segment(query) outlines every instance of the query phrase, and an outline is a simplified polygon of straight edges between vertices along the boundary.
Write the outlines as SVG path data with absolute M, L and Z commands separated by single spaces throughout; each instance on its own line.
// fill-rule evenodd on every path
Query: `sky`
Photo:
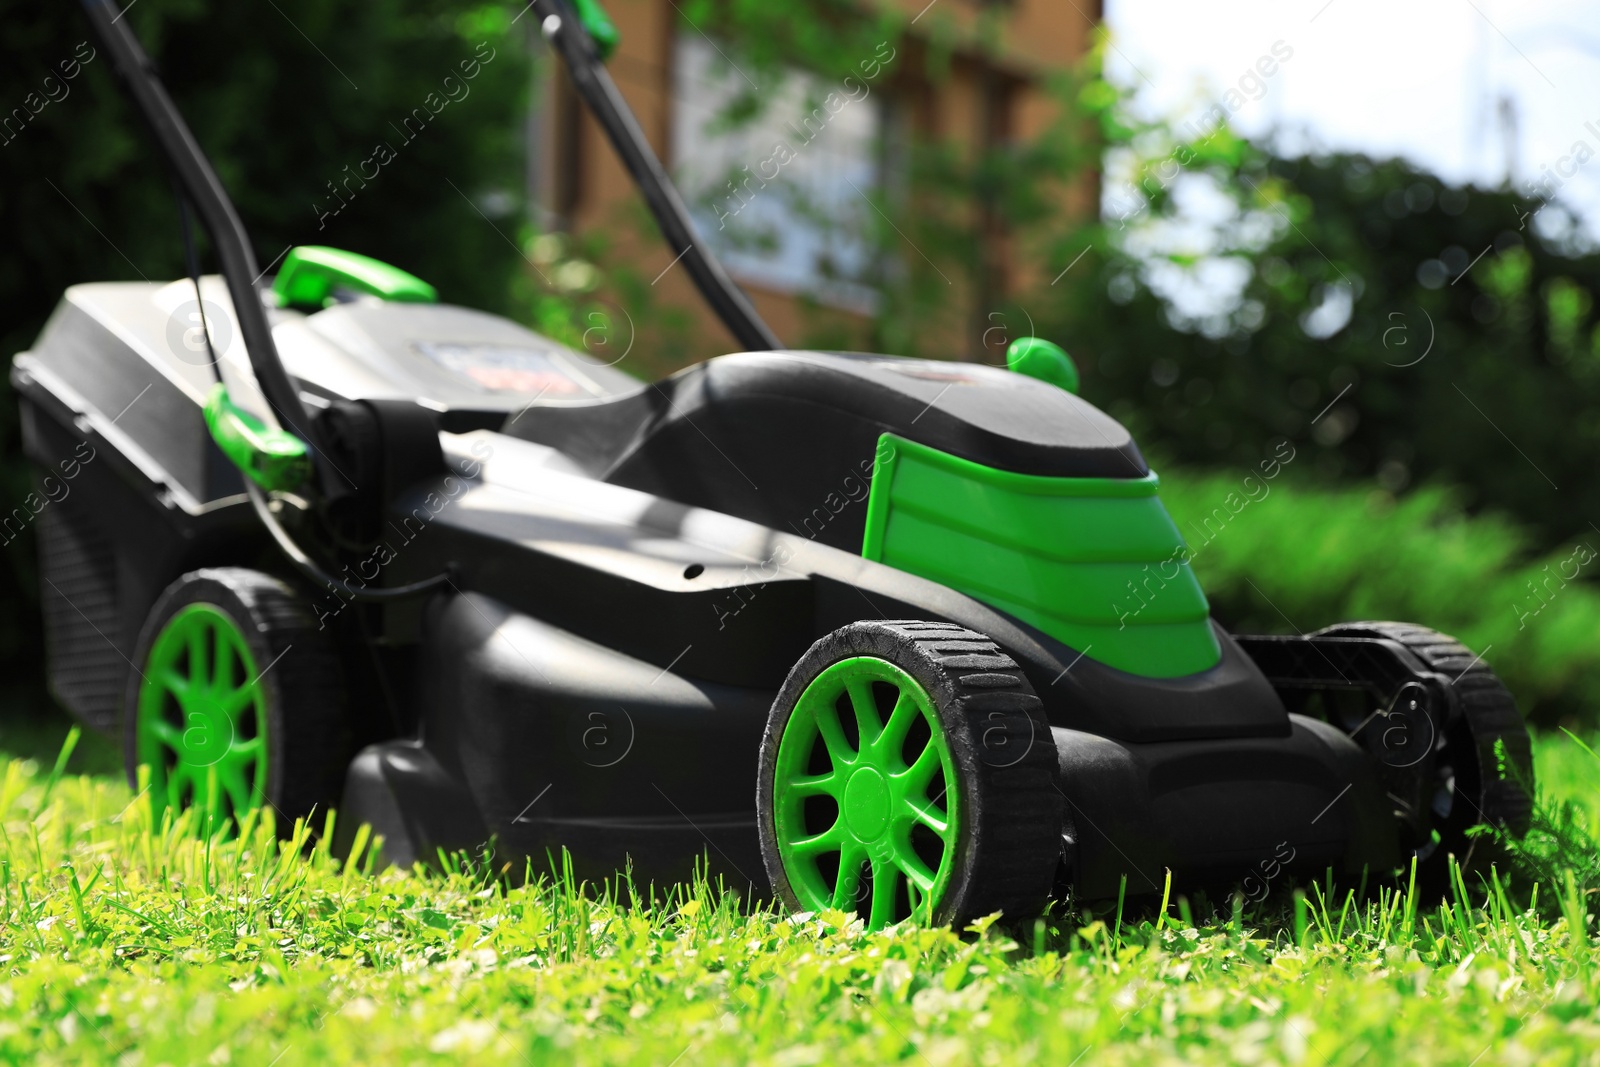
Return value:
M 1498 186 L 1510 175 L 1515 191 L 1528 196 L 1530 184 L 1561 171 L 1556 197 L 1578 211 L 1590 232 L 1600 238 L 1600 0 L 1209 0 L 1106 0 L 1106 21 L 1113 34 L 1106 65 L 1109 77 L 1136 90 L 1136 106 L 1149 115 L 1197 115 L 1243 81 L 1247 102 L 1231 116 L 1235 130 L 1252 137 L 1275 131 L 1287 149 L 1355 150 L 1382 157 L 1401 156 L 1451 182 Z M 1251 78 L 1258 59 L 1292 52 L 1267 78 Z M 1574 152 L 1580 141 L 1597 157 L 1580 165 Z

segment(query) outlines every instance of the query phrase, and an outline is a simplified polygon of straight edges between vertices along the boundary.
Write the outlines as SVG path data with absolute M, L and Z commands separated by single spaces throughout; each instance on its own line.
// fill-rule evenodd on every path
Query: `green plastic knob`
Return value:
M 1053 384 L 1073 394 L 1079 391 L 1079 373 L 1073 360 L 1061 347 L 1045 339 L 1030 336 L 1017 339 L 1007 348 L 1007 363 L 1010 370 Z

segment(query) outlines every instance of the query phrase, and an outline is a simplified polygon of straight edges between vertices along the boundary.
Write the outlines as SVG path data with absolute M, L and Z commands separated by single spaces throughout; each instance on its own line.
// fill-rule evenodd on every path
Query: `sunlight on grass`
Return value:
M 1551 797 L 1570 802 L 1586 814 L 1590 835 L 1600 840 L 1600 758 L 1594 754 L 1600 747 L 1600 736 L 1584 740 L 1563 732 L 1537 736 L 1535 750 L 1535 771 L 1540 790 Z
M 1319 889 L 1193 921 L 1186 901 L 1159 912 L 1047 918 L 1008 932 L 989 922 L 963 933 L 904 926 L 869 935 L 840 913 L 790 917 L 746 908 L 702 883 L 641 899 L 624 883 L 587 895 L 559 877 L 513 887 L 458 859 L 447 873 L 367 872 L 336 861 L 299 825 L 285 843 L 260 822 L 233 839 L 198 840 L 188 818 L 158 824 L 116 779 L 65 775 L 35 760 L 0 763 L 0 893 L 5 911 L 0 936 L 0 1058 L 13 1062 L 336 1064 L 360 1062 L 781 1064 L 892 1063 L 1420 1063 L 1591 1062 L 1600 1041 L 1600 979 L 1586 904 L 1575 889 L 1541 886 L 1539 910 L 1520 907 L 1524 886 L 1459 886 L 1442 905 L 1387 890 L 1366 901 Z M 1547 782 L 1592 799 L 1598 774 L 1575 743 L 1542 741 L 1539 767 Z

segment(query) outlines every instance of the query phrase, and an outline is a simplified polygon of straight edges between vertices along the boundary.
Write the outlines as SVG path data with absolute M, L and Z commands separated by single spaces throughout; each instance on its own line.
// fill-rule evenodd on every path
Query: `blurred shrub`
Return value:
M 1550 548 L 1599 524 L 1600 392 L 1600 259 L 1592 234 L 1562 206 L 1558 180 L 1525 189 L 1457 187 L 1401 162 L 1343 153 L 1292 153 L 1239 139 L 1225 124 L 1182 128 L 1138 119 L 1115 89 L 1092 79 L 1071 84 L 1074 102 L 1053 137 L 1064 143 L 1090 121 L 1104 145 L 1101 217 L 1086 225 L 1048 214 L 1024 229 L 1049 248 L 1037 288 L 1006 321 L 1031 324 L 1072 351 L 1084 374 L 1084 394 L 1122 419 L 1145 444 L 1197 466 L 1252 462 L 1270 437 L 1288 436 L 1304 447 L 1303 465 L 1329 479 L 1370 478 L 1393 492 L 1428 481 L 1458 485 L 1464 507 L 1505 511 L 1526 525 L 1536 544 Z M 1575 125 L 1572 134 L 1599 148 L 1595 135 Z M 1021 189 L 1039 167 L 1007 179 Z
M 1528 532 L 1500 514 L 1466 515 L 1457 492 L 1431 486 L 1400 496 L 1361 487 L 1329 488 L 1284 478 L 1267 484 L 1269 491 L 1250 501 L 1240 475 L 1169 468 L 1162 475 L 1162 496 L 1194 553 L 1193 565 L 1216 613 L 1234 632 L 1307 632 L 1338 621 L 1390 619 L 1417 623 L 1455 635 L 1482 655 L 1506 681 L 1526 715 L 1542 725 L 1600 726 L 1600 639 L 1600 533 L 1593 530 L 1544 555 L 1532 556 Z

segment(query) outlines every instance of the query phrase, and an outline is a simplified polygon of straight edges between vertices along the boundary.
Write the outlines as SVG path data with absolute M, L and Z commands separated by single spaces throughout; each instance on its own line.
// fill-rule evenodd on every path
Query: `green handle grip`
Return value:
M 572 0 L 573 6 L 580 22 L 593 40 L 602 63 L 608 60 L 620 42 L 620 32 L 608 14 L 597 0 Z
M 256 484 L 269 491 L 285 491 L 294 489 L 308 480 L 312 471 L 311 458 L 305 442 L 285 431 L 266 427 L 259 419 L 232 403 L 220 381 L 211 389 L 204 407 L 204 417 L 212 437 L 227 458 Z
M 333 302 L 333 293 L 336 288 L 344 288 L 394 301 L 433 303 L 439 299 L 433 286 L 401 269 L 364 255 L 324 246 L 297 246 L 288 252 L 272 286 L 281 307 L 325 307 Z

